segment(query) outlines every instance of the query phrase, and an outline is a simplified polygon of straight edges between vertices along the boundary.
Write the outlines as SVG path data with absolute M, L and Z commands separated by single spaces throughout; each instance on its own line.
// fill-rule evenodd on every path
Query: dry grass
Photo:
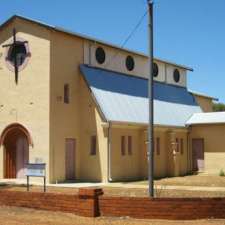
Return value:
M 169 190 L 164 189 L 160 190 L 155 190 L 155 197 L 161 197 L 159 198 L 170 197 L 175 198 L 190 197 L 210 197 L 208 198 L 217 197 L 225 197 L 225 190 L 224 192 L 220 191 L 221 192 L 205 191 L 196 191 L 182 190 Z M 109 187 L 111 188 L 104 188 L 104 194 L 110 196 L 117 196 L 136 197 L 147 197 L 148 195 L 148 189 L 146 188 L 128 188 L 130 189 L 124 188 L 113 188 Z
M 183 186 L 216 187 L 225 187 L 225 177 L 215 176 L 210 176 L 194 175 L 190 176 L 171 178 L 166 178 L 154 181 L 156 185 L 162 185 L 164 188 L 159 189 L 155 191 L 157 197 L 225 197 L 225 191 L 206 191 L 196 190 L 192 191 L 188 190 L 166 190 L 167 186 Z M 124 183 L 124 187 L 120 188 L 114 187 L 103 187 L 105 195 L 118 196 L 133 196 L 144 197 L 148 196 L 147 181 L 141 181 L 135 182 Z M 73 188 L 51 187 L 47 187 L 47 192 L 53 193 L 78 194 L 78 188 Z M 26 191 L 26 185 L 0 185 L 0 190 L 6 189 L 4 190 L 21 191 Z M 30 191 L 37 192 L 43 192 L 43 187 L 39 186 L 31 186 Z M 131 185 L 129 184 L 142 185 L 144 188 L 126 188 L 126 185 Z
M 204 175 L 198 174 L 200 175 L 192 175 L 180 177 L 174 177 L 168 178 L 156 179 L 155 182 L 156 185 L 175 186 L 190 186 L 209 187 L 225 187 L 225 178 L 224 176 L 208 175 Z M 136 182 L 129 182 L 130 184 L 141 185 L 147 185 L 148 183 L 148 181 L 138 181 Z M 123 184 L 127 184 L 126 182 Z
M 166 178 L 160 179 L 155 181 L 156 184 L 161 185 L 165 185 L 170 186 L 168 185 L 175 186 L 198 186 L 203 187 L 201 186 L 208 187 L 225 187 L 225 177 L 221 176 L 199 175 L 190 175 L 192 176 L 176 177 L 170 178 Z
M 214 192 L 212 191 L 200 191 L 178 190 L 174 190 L 158 189 L 160 190 L 155 190 L 155 196 L 158 197 L 179 197 L 177 198 L 186 197 L 225 197 L 225 191 Z M 146 188 L 127 188 L 109 187 L 105 187 L 103 188 L 104 192 L 104 196 L 117 196 L 136 197 L 147 197 L 148 195 L 148 189 Z M 48 187 L 47 190 L 48 193 L 75 194 L 79 193 L 78 192 L 78 188 L 66 188 L 52 187 Z M 0 187 L 0 190 L 19 191 L 26 191 L 26 187 L 22 185 L 18 186 L 13 185 L 8 185 L 6 186 Z M 39 186 L 32 186 L 30 189 L 31 192 L 43 192 L 43 188 Z
M 225 220 L 208 220 L 186 221 L 178 221 L 156 220 L 140 220 L 128 218 L 106 218 L 102 217 L 93 219 L 94 218 L 87 218 L 81 217 L 71 214 L 66 213 L 52 212 L 37 210 L 23 208 L 9 207 L 0 207 L 0 225 L 178 225 L 182 224 L 187 225 L 225 225 Z
M 155 185 L 162 186 L 162 188 L 155 190 L 156 197 L 225 197 L 225 191 L 208 191 L 198 190 L 167 190 L 166 188 L 170 186 L 178 186 L 183 187 L 181 186 L 200 187 L 225 187 L 225 177 L 205 175 L 191 175 L 189 176 L 169 178 L 166 178 L 155 180 Z M 139 185 L 144 187 L 142 188 L 115 188 L 111 187 L 104 188 L 105 195 L 126 196 L 136 196 L 143 197 L 148 196 L 148 188 L 147 190 L 148 181 L 138 181 L 134 182 L 124 183 L 124 187 L 131 185 Z
M 50 193 L 60 193 L 71 194 L 71 195 L 79 193 L 78 192 L 78 188 L 71 188 L 53 187 L 47 187 L 47 192 Z M 7 184 L 5 185 L 0 185 L 0 190 L 15 191 L 27 191 L 26 185 L 15 185 Z M 40 186 L 31 185 L 30 188 L 30 192 L 43 192 L 43 188 L 44 187 Z

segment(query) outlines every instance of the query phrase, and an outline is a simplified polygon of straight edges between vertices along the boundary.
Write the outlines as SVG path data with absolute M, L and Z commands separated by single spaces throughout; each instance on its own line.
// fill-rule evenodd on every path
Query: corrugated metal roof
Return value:
M 206 95 L 206 94 L 194 91 L 193 91 L 189 89 L 188 91 L 193 94 L 198 96 L 208 98 L 216 101 L 220 100 L 218 98 L 208 95 Z
M 186 125 L 190 125 L 205 124 L 214 124 L 225 123 L 225 112 L 213 112 L 209 113 L 197 113 L 192 116 L 186 123 Z
M 81 71 L 84 77 L 92 91 L 106 119 L 110 121 L 146 124 L 148 123 L 148 91 L 147 87 L 148 84 L 147 79 L 110 71 L 98 68 L 89 67 L 85 65 L 81 65 Z M 202 112 L 193 95 L 188 92 L 186 88 L 181 87 L 158 82 L 154 82 L 154 123 L 157 125 L 185 127 L 185 122 L 194 114 L 192 113 Z

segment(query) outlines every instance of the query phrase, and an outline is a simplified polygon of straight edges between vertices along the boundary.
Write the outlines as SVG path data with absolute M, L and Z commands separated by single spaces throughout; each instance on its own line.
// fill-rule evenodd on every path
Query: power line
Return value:
M 122 43 L 121 47 L 122 49 L 134 34 L 141 24 L 148 12 L 148 9 L 140 19 L 136 25 L 130 33 L 123 43 Z
M 144 19 L 148 13 L 148 10 L 145 11 L 145 12 L 139 20 L 138 22 L 132 30 L 124 41 L 124 43 L 123 41 L 120 47 L 123 48 L 124 48 L 127 43 L 132 37 L 135 33 L 142 23 Z M 105 69 L 106 67 L 106 66 L 110 65 L 112 61 L 113 60 L 114 60 L 119 53 L 119 51 L 117 51 L 109 60 L 104 67 Z

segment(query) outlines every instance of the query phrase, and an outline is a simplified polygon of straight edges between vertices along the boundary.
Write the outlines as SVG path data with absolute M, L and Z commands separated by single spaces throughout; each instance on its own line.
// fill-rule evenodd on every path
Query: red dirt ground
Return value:
M 186 221 L 177 221 L 155 220 L 141 220 L 126 218 L 106 218 L 102 217 L 93 219 L 94 218 L 89 218 L 81 217 L 71 214 L 66 213 L 52 212 L 36 210 L 23 208 L 9 207 L 0 207 L 0 225 L 225 225 L 225 220 L 208 220 Z

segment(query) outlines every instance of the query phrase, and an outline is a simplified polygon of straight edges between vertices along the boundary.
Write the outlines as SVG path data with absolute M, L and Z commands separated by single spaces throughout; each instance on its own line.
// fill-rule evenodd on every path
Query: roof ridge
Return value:
M 14 14 L 14 15 L 0 25 L 0 29 L 6 24 L 7 24 L 13 20 L 13 19 L 18 18 L 31 22 L 39 24 L 40 26 L 44 26 L 55 30 L 61 32 L 66 33 L 70 35 L 77 36 L 88 40 L 93 41 L 115 48 L 119 49 L 148 58 L 149 56 L 146 54 L 141 52 L 126 48 L 120 46 L 115 44 L 109 43 L 105 41 L 79 33 L 67 30 L 66 29 L 51 25 L 41 21 L 29 18 L 28 17 L 16 14 Z M 173 61 L 169 61 L 155 57 L 153 58 L 156 59 L 154 60 L 163 62 L 167 64 L 173 65 L 177 67 L 182 68 L 186 70 L 192 71 L 194 70 L 190 67 L 172 62 Z

